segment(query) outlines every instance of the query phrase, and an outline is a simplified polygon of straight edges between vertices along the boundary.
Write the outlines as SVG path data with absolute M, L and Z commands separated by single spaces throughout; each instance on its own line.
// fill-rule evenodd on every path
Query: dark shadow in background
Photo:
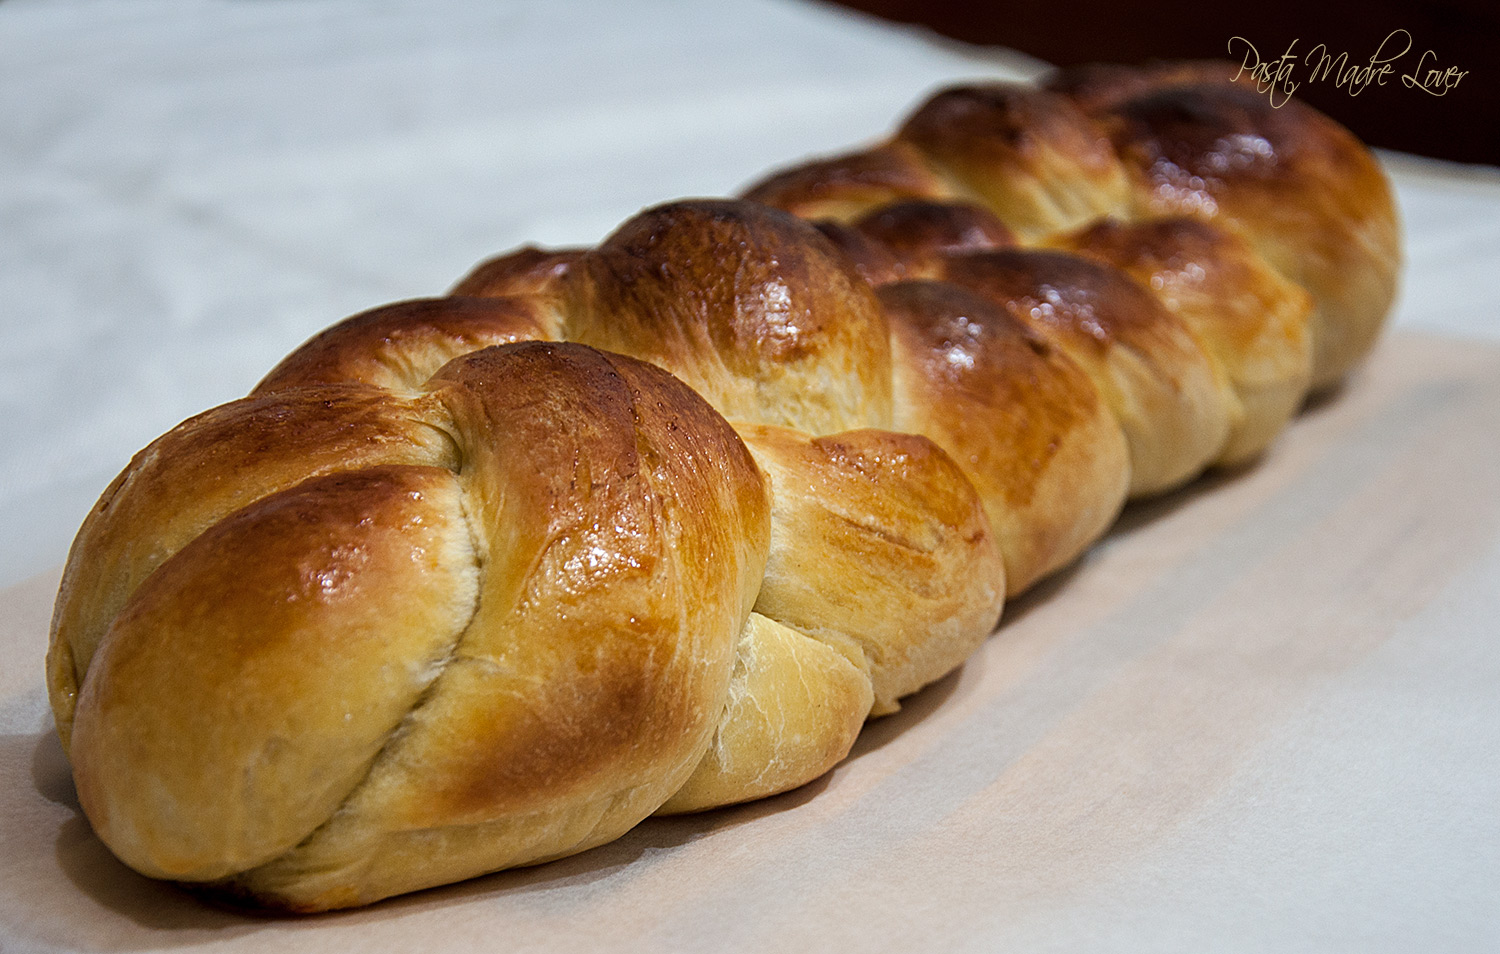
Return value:
M 1282 56 L 1293 42 L 1295 96 L 1333 117 L 1371 145 L 1455 161 L 1500 164 L 1500 4 L 1493 0 L 1372 0 L 1356 5 L 1308 3 L 1304 0 L 1262 0 L 1254 4 L 1224 4 L 1193 0 L 1154 0 L 1150 3 L 1125 3 L 1114 0 L 1010 0 L 1001 3 L 956 0 L 835 0 L 840 5 L 899 22 L 925 25 L 945 37 L 968 43 L 1009 47 L 1062 67 L 1091 62 L 1135 63 L 1153 59 L 1220 59 L 1243 63 L 1248 49 L 1240 42 L 1230 53 L 1230 38 L 1243 37 L 1264 61 Z M 1370 85 L 1354 95 L 1332 77 L 1312 79 L 1316 61 L 1305 62 L 1321 43 L 1333 59 L 1345 53 L 1348 66 L 1366 66 L 1389 35 L 1400 29 L 1410 34 L 1410 49 L 1391 63 L 1393 70 L 1382 85 Z M 1452 67 L 1467 73 L 1441 97 L 1405 84 L 1400 77 Z M 1383 56 L 1402 50 L 1406 40 L 1398 34 L 1385 46 Z

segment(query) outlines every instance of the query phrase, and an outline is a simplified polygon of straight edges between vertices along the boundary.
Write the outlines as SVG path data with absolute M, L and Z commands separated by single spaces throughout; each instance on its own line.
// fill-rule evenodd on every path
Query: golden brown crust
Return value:
M 447 361 L 482 348 L 525 340 L 556 340 L 555 317 L 535 298 L 477 298 L 451 297 L 405 301 L 372 309 L 331 326 L 294 351 L 266 376 L 253 392 L 259 394 L 291 387 L 349 382 L 392 390 L 416 391 Z
M 1012 249 L 948 257 L 942 278 L 986 296 L 1073 358 L 1089 375 L 1125 433 L 1130 456 L 1130 491 L 1133 496 L 1161 492 L 1196 476 L 1217 454 L 1228 434 L 1230 409 L 1226 387 L 1195 335 L 1148 292 L 1118 270 L 1081 257 L 1053 251 Z
M 1138 206 L 1149 215 L 1194 215 L 1225 224 L 1243 233 L 1274 268 L 1313 294 L 1314 388 L 1326 387 L 1343 377 L 1371 348 L 1394 299 L 1400 257 L 1398 227 L 1389 185 L 1369 151 L 1341 126 L 1295 100 L 1274 108 L 1266 97 L 1237 84 L 1173 86 L 1122 102 L 1104 119 L 1131 176 Z
M 864 426 L 886 426 L 891 415 L 888 334 L 874 294 L 847 260 L 811 226 L 785 213 L 748 203 L 697 200 L 655 207 L 630 220 L 568 273 L 572 317 L 565 336 L 605 350 L 629 354 L 663 367 L 689 384 L 727 417 L 781 424 L 817 434 Z
M 765 489 L 755 465 L 733 432 L 702 400 L 658 368 L 575 345 L 528 343 L 476 353 L 451 364 L 433 384 L 458 423 L 465 505 L 483 560 L 475 613 L 429 693 L 336 816 L 295 851 L 234 880 L 237 889 L 312 908 L 367 902 L 388 894 L 557 856 L 617 837 L 662 803 L 698 765 L 724 707 L 737 641 L 762 574 L 768 534 Z M 419 866 L 410 862 L 413 844 L 442 842 L 447 856 Z
M 482 262 L 456 284 L 449 294 L 454 297 L 492 297 L 545 295 L 553 290 L 582 255 L 584 249 L 569 249 L 547 250 L 532 246 L 527 246 Z
M 476 621 L 459 648 L 451 681 L 462 672 L 504 697 L 509 715 L 501 715 L 490 692 L 439 696 L 402 741 L 403 751 L 423 748 L 425 723 L 441 724 L 441 750 L 416 759 L 430 778 L 407 804 L 406 824 L 456 823 L 501 811 L 522 813 L 597 785 L 599 775 L 644 775 L 643 759 L 657 772 L 661 756 L 640 743 L 651 736 L 693 749 L 722 706 L 722 679 L 760 574 L 767 515 L 759 473 L 733 432 L 694 395 L 658 369 L 574 345 L 528 344 L 470 355 L 449 366 L 434 383 L 456 422 L 468 506 L 486 559 Z M 524 697 L 513 691 L 517 681 L 532 688 Z
M 147 875 L 208 881 L 266 862 L 298 844 L 340 805 L 425 687 L 429 672 L 473 612 L 477 573 L 453 475 L 444 468 L 387 467 L 315 478 L 249 506 L 214 525 L 160 566 L 131 596 L 106 633 L 81 688 L 71 750 L 79 798 L 96 831 L 118 856 Z
M 915 276 L 907 274 L 911 263 L 902 260 L 882 244 L 852 226 L 828 218 L 813 222 L 815 226 L 854 267 L 863 280 L 873 287 Z
M 1110 525 L 1124 502 L 1129 471 L 1124 435 L 1084 370 L 1061 349 L 992 300 L 952 284 L 918 280 L 886 286 L 879 291 L 892 323 L 897 362 L 897 427 L 927 435 L 947 450 L 978 490 L 1003 553 L 1009 594 L 1019 593 L 1041 577 L 1069 563 Z
M 874 207 L 901 200 L 951 197 L 954 193 L 915 149 L 899 142 L 892 142 L 875 149 L 811 161 L 768 176 L 746 191 L 743 197 L 747 200 L 781 209 L 803 218 L 848 221 Z
M 867 283 L 877 287 L 895 281 L 936 276 L 940 272 L 943 256 L 965 252 L 1016 245 L 1015 235 L 987 210 L 973 204 L 912 199 L 881 206 L 846 224 L 828 218 L 812 223 L 850 260 Z
M 1317 116 L 1268 115 L 1212 66 L 1064 74 L 1049 91 L 994 84 L 941 92 L 882 146 L 778 173 L 751 194 L 820 223 L 747 202 L 692 200 L 647 209 L 594 250 L 521 250 L 480 264 L 447 298 L 399 303 L 346 320 L 295 351 L 247 398 L 185 422 L 141 453 L 107 491 L 76 540 L 58 599 L 47 673 L 59 730 L 74 759 L 83 806 L 108 844 L 136 868 L 293 910 L 325 910 L 571 853 L 615 838 L 651 812 L 694 810 L 784 791 L 822 774 L 848 752 L 863 720 L 954 668 L 992 629 L 1004 598 L 1077 556 L 1110 523 L 1127 493 L 1153 493 L 1261 450 L 1315 379 L 1330 381 L 1367 347 L 1393 286 L 1396 234 L 1383 179 L 1363 148 Z
M 1132 223 L 1107 220 L 1075 233 L 1054 238 L 1052 245 L 1110 263 L 1153 291 L 1166 308 L 1181 317 L 1194 332 L 1225 375 L 1236 396 L 1230 434 L 1216 462 L 1235 465 L 1260 453 L 1294 414 L 1308 390 L 1312 363 L 1310 323 L 1311 299 L 1304 290 L 1274 273 L 1242 237 L 1193 218 L 1168 218 Z
M 181 521 L 186 544 L 125 574 L 145 578 L 124 600 L 93 653 L 70 607 L 88 593 L 65 583 L 56 642 L 84 673 L 72 748 L 84 803 L 105 841 L 140 871 L 191 880 L 217 879 L 266 903 L 312 909 L 352 903 L 571 851 L 622 832 L 661 804 L 695 768 L 722 713 L 739 634 L 760 586 L 768 543 L 769 508 L 760 472 L 735 433 L 702 399 L 658 368 L 577 345 L 528 342 L 460 356 L 431 381 L 418 404 L 362 385 L 276 390 L 189 422 L 141 456 L 106 504 L 76 558 L 87 565 L 111 541 L 152 531 L 156 513 Z M 397 857 L 416 832 L 441 830 L 465 847 L 434 868 L 385 868 L 370 858 Z M 379 427 L 416 407 L 427 419 L 416 432 L 443 430 L 434 450 L 387 436 Z M 180 517 L 171 504 L 185 475 L 229 488 Z M 424 455 L 447 466 L 359 469 L 361 460 Z M 305 433 L 273 444 L 273 425 L 317 406 Z M 326 447 L 340 451 L 351 472 L 315 476 Z M 292 486 L 265 497 L 263 479 Z M 157 685 L 171 689 L 170 705 L 155 699 Z
M 818 438 L 782 428 L 740 424 L 742 435 L 774 488 L 771 551 L 755 611 L 845 651 L 869 674 L 876 713 L 895 711 L 899 699 L 947 673 L 967 657 L 997 622 L 1004 593 L 1004 570 L 997 545 L 974 488 L 942 448 L 923 436 L 876 430 L 860 430 Z
M 140 452 L 95 505 L 76 538 L 65 570 L 53 617 L 53 638 L 49 658 L 49 686 L 64 748 L 68 747 L 76 690 L 104 633 L 136 588 L 164 561 L 226 516 L 263 497 L 291 488 L 310 478 L 346 470 L 393 464 L 448 467 L 455 449 L 443 428 L 442 409 L 430 401 L 395 399 L 367 387 L 333 385 L 244 398 L 189 419 Z
M 1134 66 L 1089 65 L 1058 72 L 1040 89 L 1002 83 L 952 87 L 918 108 L 891 140 L 870 150 L 790 168 L 751 188 L 746 196 L 813 218 L 832 217 L 844 223 L 909 199 L 977 200 L 1028 243 L 1051 243 L 1057 233 L 1084 228 L 1096 218 L 1200 217 L 1243 235 L 1274 270 L 1311 293 L 1312 389 L 1326 388 L 1341 379 L 1371 348 L 1393 304 L 1401 258 L 1399 225 L 1389 184 L 1369 150 L 1341 126 L 1296 100 L 1275 107 L 1234 64 L 1208 61 Z M 933 276 L 922 270 L 882 270 L 874 253 L 855 256 L 876 282 Z
M 997 83 L 949 88 L 935 95 L 914 113 L 897 132 L 897 140 L 914 146 L 971 194 L 979 197 L 1012 229 L 1026 240 L 1077 226 L 1101 216 L 1126 211 L 1129 199 L 1124 173 L 1107 138 L 1087 116 L 1062 95 L 1016 84 Z
M 896 257 L 901 264 L 902 278 L 917 278 L 938 272 L 940 259 L 948 255 L 1017 245 L 1016 236 L 1004 223 L 982 207 L 968 203 L 910 200 L 880 207 L 868 212 L 853 223 L 853 228 Z

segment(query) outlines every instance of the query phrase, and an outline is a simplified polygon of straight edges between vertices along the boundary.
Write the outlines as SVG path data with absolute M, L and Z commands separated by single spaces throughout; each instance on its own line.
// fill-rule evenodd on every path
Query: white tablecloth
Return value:
M 442 292 L 478 259 L 521 243 L 592 244 L 640 207 L 673 197 L 731 192 L 772 167 L 877 137 L 931 88 L 958 78 L 1034 75 L 1039 65 L 1017 55 L 976 52 L 821 6 L 776 0 L 718 3 L 523 3 L 320 0 L 114 3 L 11 0 L 0 4 L 0 471 L 0 586 L 55 568 L 88 506 L 134 451 L 187 415 L 241 395 L 285 352 L 331 321 L 383 301 Z M 1222 852 L 1223 868 L 1187 863 L 1181 854 L 1117 874 L 1126 890 L 1069 900 L 1066 884 L 1033 885 L 1006 898 L 957 897 L 963 929 L 945 940 L 984 950 L 1003 940 L 1034 950 L 1076 944 L 1107 948 L 1284 950 L 1298 938 L 1311 950 L 1500 945 L 1498 724 L 1492 689 L 1463 682 L 1444 709 L 1446 668 L 1403 685 L 1398 661 L 1386 660 L 1365 678 L 1299 698 L 1313 727 L 1260 753 L 1261 784 L 1239 777 L 1204 826 L 1222 840 L 1189 839 L 1182 852 Z M 1406 222 L 1409 262 L 1396 330 L 1500 341 L 1500 172 L 1386 155 Z M 1436 622 L 1466 639 L 1470 673 L 1495 673 L 1500 649 L 1480 639 L 1500 583 L 1494 536 L 1480 537 L 1455 598 Z M 1477 764 L 1423 766 L 1417 737 L 1398 744 L 1397 775 L 1340 760 L 1377 749 L 1373 728 L 1345 724 L 1344 703 L 1355 713 L 1391 713 L 1388 732 L 1402 732 L 1402 714 L 1433 715 L 1421 731 L 1457 726 Z M 1254 843 L 1277 812 L 1327 817 L 1317 786 L 1363 791 L 1352 770 L 1394 793 L 1326 836 L 1311 873 L 1289 842 Z M 40 738 L 40 660 L 10 655 L 0 730 Z M 0 896 L 0 948 L 110 946 L 109 932 L 21 930 L 15 897 Z M 49 578 L 7 592 L 17 646 L 34 647 Z M 985 845 L 950 839 L 918 865 L 993 865 Z M 838 870 L 858 893 L 858 828 L 843 843 L 808 820 L 804 837 L 853 859 Z M 774 920 L 773 912 L 716 897 L 715 915 Z M 931 924 L 944 896 L 917 897 L 912 923 Z M 129 946 L 176 946 L 182 936 L 133 933 Z M 244 932 L 194 928 L 192 942 L 212 946 Z M 1042 904 L 1019 930 L 1013 915 L 1030 890 Z M 1408 881 L 1421 906 L 1383 907 Z M 747 950 L 776 936 L 744 928 L 734 946 Z M 1381 886 L 1376 894 L 1341 895 L 1340 880 Z M 1327 917 L 1285 918 L 1302 904 L 1322 905 Z M 1481 413 L 1464 433 L 1497 441 Z M 43 746 L 29 743 L 17 758 L 47 760 Z M 878 825 L 923 825 L 885 812 Z M 1393 934 L 1368 930 L 1383 909 Z M 1205 884 L 1203 870 L 1244 873 Z M 27 783 L 7 768 L 0 785 Z M 731 867 L 736 843 L 720 838 Z M 1434 876 L 1447 903 L 1433 905 Z M 1432 811 L 1407 801 L 1436 798 Z

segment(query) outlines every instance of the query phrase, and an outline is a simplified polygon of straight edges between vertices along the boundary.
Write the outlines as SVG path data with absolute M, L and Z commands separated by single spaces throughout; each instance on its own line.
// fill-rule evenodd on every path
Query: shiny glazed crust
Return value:
M 1039 88 L 1004 82 L 944 89 L 916 110 L 889 140 L 870 149 L 814 161 L 773 174 L 750 188 L 745 197 L 812 218 L 849 222 L 893 204 L 918 200 L 973 203 L 990 211 L 1025 243 L 1041 243 L 1104 218 L 1135 222 L 1181 217 L 1203 220 L 1248 242 L 1267 268 L 1310 295 L 1311 388 L 1335 386 L 1371 349 L 1394 301 L 1401 257 L 1399 226 L 1390 186 L 1370 151 L 1344 128 L 1296 99 L 1278 107 L 1241 79 L 1231 63 L 1182 63 L 1143 67 L 1089 66 L 1060 71 Z
M 1262 452 L 1312 387 L 1333 382 L 1369 348 L 1395 285 L 1395 221 L 1378 167 L 1349 135 L 1306 109 L 1269 117 L 1215 66 L 1063 73 L 1043 89 L 998 85 L 948 89 L 919 109 L 886 144 L 775 174 L 741 200 L 685 200 L 645 210 L 594 249 L 523 249 L 478 265 L 447 297 L 384 305 L 328 328 L 276 366 L 251 395 L 188 420 L 143 450 L 106 491 L 75 540 L 55 610 L 47 681 L 84 810 L 104 842 L 135 869 L 280 909 L 340 908 L 578 851 L 617 837 L 652 812 L 694 811 L 785 791 L 821 775 L 846 756 L 864 721 L 958 666 L 995 627 L 1004 599 L 1070 562 L 1109 527 L 1127 497 L 1153 494 Z

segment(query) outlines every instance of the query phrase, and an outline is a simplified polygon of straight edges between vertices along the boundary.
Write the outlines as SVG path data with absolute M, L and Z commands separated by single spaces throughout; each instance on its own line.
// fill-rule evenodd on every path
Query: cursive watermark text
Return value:
M 1231 37 L 1228 45 L 1230 54 L 1241 58 L 1236 80 L 1248 73 L 1259 91 L 1267 95 L 1274 107 L 1281 107 L 1304 82 L 1331 83 L 1355 97 L 1373 86 L 1385 86 L 1388 79 L 1397 78 L 1404 87 L 1442 97 L 1458 86 L 1469 71 L 1441 64 L 1435 51 L 1429 49 L 1416 57 L 1409 56 L 1415 44 L 1409 31 L 1398 29 L 1390 32 L 1366 61 L 1354 61 L 1346 50 L 1335 53 L 1325 42 L 1315 45 L 1299 58 L 1296 51 L 1299 40 L 1293 39 L 1280 56 L 1264 59 L 1253 43 L 1241 36 Z M 1296 79 L 1299 65 L 1308 69 L 1305 80 Z M 1415 60 L 1409 71 L 1403 72 L 1403 59 L 1409 64 Z

